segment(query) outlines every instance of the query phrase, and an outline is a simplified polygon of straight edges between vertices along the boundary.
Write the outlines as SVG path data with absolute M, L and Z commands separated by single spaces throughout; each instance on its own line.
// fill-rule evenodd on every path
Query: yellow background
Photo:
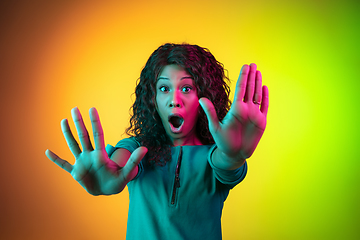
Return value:
M 270 91 L 270 105 L 267 129 L 255 153 L 248 162 L 249 171 L 245 181 L 231 191 L 223 212 L 223 236 L 225 240 L 240 239 L 359 239 L 360 196 L 359 191 L 359 82 L 359 3 L 355 1 L 288 1 L 282 0 L 238 1 L 234 0 L 172 1 L 65 1 L 2 1 L 0 16 L 1 141 L 0 192 L 0 239 L 125 239 L 128 199 L 127 192 L 111 197 L 94 197 L 86 193 L 71 177 L 46 158 L 44 152 L 48 148 L 73 163 L 73 159 L 60 130 L 60 119 L 71 118 L 70 109 L 76 106 L 81 110 L 90 130 L 88 109 L 94 106 L 98 109 L 105 133 L 106 144 L 114 144 L 124 137 L 123 133 L 128 124 L 130 107 L 136 79 L 150 54 L 160 45 L 166 42 L 187 42 L 209 48 L 218 60 L 224 64 L 234 87 L 242 64 L 256 62 Z

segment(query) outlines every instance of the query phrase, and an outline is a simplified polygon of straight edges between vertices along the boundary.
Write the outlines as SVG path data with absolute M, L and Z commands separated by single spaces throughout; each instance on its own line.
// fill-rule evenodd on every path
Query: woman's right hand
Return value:
M 135 150 L 128 159 L 125 166 L 121 167 L 109 158 L 105 149 L 104 136 L 98 113 L 95 108 L 90 108 L 90 117 L 92 125 L 95 145 L 95 150 L 93 147 L 89 137 L 88 132 L 85 126 L 81 115 L 78 109 L 74 108 L 72 111 L 72 117 L 76 127 L 82 148 L 81 150 L 70 129 L 67 119 L 62 120 L 61 125 L 62 131 L 69 147 L 75 158 L 75 162 L 73 166 L 67 161 L 62 159 L 51 151 L 47 149 L 45 153 L 47 157 L 59 166 L 71 174 L 74 179 L 88 192 L 93 195 L 109 195 L 121 192 L 134 174 L 137 169 L 138 164 L 147 152 L 147 148 L 143 147 L 140 147 Z

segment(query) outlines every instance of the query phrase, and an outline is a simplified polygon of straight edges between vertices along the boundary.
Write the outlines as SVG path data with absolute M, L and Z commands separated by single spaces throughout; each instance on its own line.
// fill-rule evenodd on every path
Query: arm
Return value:
M 234 100 L 229 111 L 222 121 L 223 122 L 219 122 L 214 106 L 211 101 L 205 98 L 201 98 L 199 102 L 204 110 L 209 122 L 209 129 L 218 147 L 212 156 L 213 165 L 224 170 L 232 170 L 238 168 L 244 164 L 246 159 L 252 155 L 256 148 L 264 132 L 266 125 L 266 120 L 269 102 L 268 88 L 262 85 L 262 77 L 260 71 L 255 70 L 257 67 L 254 63 L 249 65 L 244 65 L 241 70 L 239 78 L 237 82 L 234 96 Z
M 137 171 L 137 165 L 145 155 L 148 150 L 144 147 L 139 147 L 131 154 L 126 150 L 119 150 L 113 155 L 113 159 L 109 158 L 105 150 L 104 135 L 98 114 L 95 108 L 90 108 L 90 117 L 92 125 L 95 145 L 94 149 L 92 145 L 81 115 L 78 109 L 74 108 L 72 111 L 72 115 L 79 137 L 82 148 L 81 150 L 70 129 L 67 120 L 61 121 L 61 126 L 64 136 L 69 147 L 75 158 L 75 162 L 73 165 L 58 156 L 49 150 L 46 150 L 47 157 L 59 166 L 71 174 L 74 179 L 88 192 L 93 195 L 109 195 L 121 192 Z
M 232 170 L 236 169 L 240 167 L 244 164 L 246 160 L 245 158 L 241 156 L 237 157 L 230 157 L 228 156 L 218 148 L 217 147 L 214 151 L 214 152 L 212 155 L 212 159 L 211 159 L 215 167 L 225 170 Z

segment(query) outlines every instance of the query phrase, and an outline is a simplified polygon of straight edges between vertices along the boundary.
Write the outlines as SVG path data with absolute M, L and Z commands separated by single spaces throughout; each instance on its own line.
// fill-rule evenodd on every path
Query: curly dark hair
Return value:
M 149 164 L 163 166 L 171 159 L 171 153 L 170 149 L 172 142 L 166 133 L 163 125 L 155 106 L 156 102 L 156 85 L 158 77 L 165 66 L 175 64 L 185 69 L 192 77 L 197 88 L 198 98 L 205 97 L 213 102 L 220 122 L 224 118 L 230 107 L 231 103 L 229 99 L 230 89 L 228 85 L 229 79 L 225 74 L 223 64 L 217 61 L 208 49 L 196 45 L 167 43 L 161 46 L 152 53 L 141 73 L 140 77 L 137 81 L 137 85 L 135 91 L 136 98 L 132 108 L 132 115 L 130 121 L 130 126 L 126 130 L 127 135 L 134 137 L 143 146 L 148 147 L 147 159 Z M 196 124 L 196 129 L 199 138 L 203 145 L 213 144 L 214 140 L 209 130 L 207 117 L 200 106 L 198 120 Z

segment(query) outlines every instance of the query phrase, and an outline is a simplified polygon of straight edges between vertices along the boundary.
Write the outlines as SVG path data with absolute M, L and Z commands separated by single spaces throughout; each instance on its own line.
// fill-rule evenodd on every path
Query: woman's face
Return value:
M 166 65 L 159 75 L 156 85 L 156 108 L 167 134 L 168 134 L 172 141 L 174 146 L 183 145 L 200 145 L 201 143 L 196 134 L 196 124 L 198 117 L 199 103 L 196 89 L 192 77 L 184 69 L 177 65 Z

